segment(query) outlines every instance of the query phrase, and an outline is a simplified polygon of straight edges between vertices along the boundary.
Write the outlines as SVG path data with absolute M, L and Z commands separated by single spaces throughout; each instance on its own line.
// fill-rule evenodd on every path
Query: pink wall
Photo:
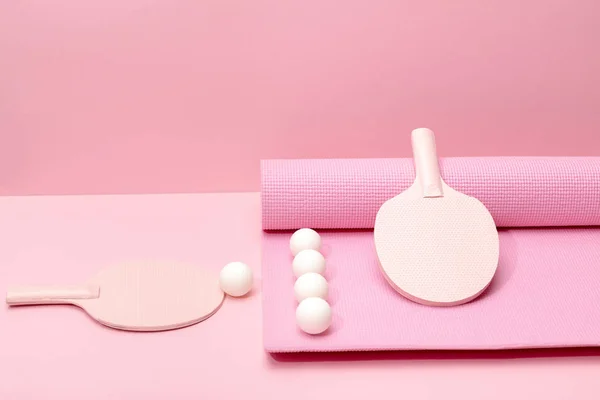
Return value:
M 118 0 L 3 1 L 0 6 L 0 194 L 228 191 L 258 190 L 260 158 L 385 157 L 410 156 L 409 130 L 420 125 L 436 130 L 441 156 L 478 155 L 600 155 L 600 3 L 596 0 L 464 0 L 396 1 L 374 0 L 250 0 Z

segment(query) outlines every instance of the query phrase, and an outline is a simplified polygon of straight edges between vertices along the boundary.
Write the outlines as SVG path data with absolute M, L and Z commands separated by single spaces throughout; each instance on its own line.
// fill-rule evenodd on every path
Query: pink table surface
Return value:
M 249 263 L 257 276 L 253 296 L 241 299 L 227 299 L 218 313 L 207 321 L 186 329 L 152 334 L 122 332 L 104 328 L 73 307 L 54 306 L 0 310 L 0 399 L 204 399 L 329 398 L 352 399 L 401 397 L 415 399 L 494 399 L 517 398 L 555 399 L 597 399 L 600 391 L 600 350 L 591 349 L 513 352 L 421 352 L 300 355 L 275 359 L 265 353 L 262 346 L 260 283 L 260 201 L 258 193 L 228 194 L 37 197 L 0 197 L 0 291 L 5 292 L 7 286 L 18 283 L 74 282 L 85 278 L 107 263 L 142 258 L 178 259 L 217 268 L 230 261 L 239 260 Z

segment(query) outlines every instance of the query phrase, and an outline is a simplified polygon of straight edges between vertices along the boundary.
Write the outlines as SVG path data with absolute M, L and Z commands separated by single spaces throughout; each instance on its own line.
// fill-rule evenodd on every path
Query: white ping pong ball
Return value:
M 320 250 L 321 244 L 321 238 L 319 234 L 315 231 L 309 228 L 303 228 L 298 230 L 291 236 L 290 243 L 290 249 L 294 257 L 301 251 L 307 249 Z
M 332 318 L 331 306 L 324 299 L 317 297 L 309 297 L 300 302 L 296 310 L 296 320 L 297 324 L 301 330 L 309 334 L 319 334 L 327 330 L 331 324 Z
M 294 258 L 292 262 L 292 268 L 294 274 L 297 278 L 307 273 L 312 272 L 319 274 L 324 274 L 326 267 L 326 262 L 324 257 L 319 251 L 311 249 L 307 249 L 299 252 Z
M 309 272 L 299 277 L 295 283 L 294 288 L 295 298 L 300 302 L 309 297 L 318 297 L 324 299 L 326 299 L 328 295 L 328 283 L 322 275 L 314 272 Z
M 236 297 L 242 296 L 246 294 L 251 290 L 253 283 L 253 273 L 249 266 L 241 262 L 233 262 L 224 266 L 220 272 L 219 281 L 220 286 L 223 291 L 224 292 L 231 296 Z

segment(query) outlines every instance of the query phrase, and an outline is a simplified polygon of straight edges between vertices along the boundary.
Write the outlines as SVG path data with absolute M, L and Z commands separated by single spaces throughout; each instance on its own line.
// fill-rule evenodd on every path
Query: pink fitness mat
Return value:
M 500 229 L 500 259 L 498 271 L 491 285 L 481 297 L 465 305 L 447 308 L 428 307 L 408 301 L 391 288 L 380 273 L 374 248 L 372 226 L 379 205 L 409 186 L 415 178 L 411 159 L 331 160 L 265 160 L 262 164 L 263 251 L 262 255 L 264 346 L 270 352 L 351 351 L 429 349 L 489 349 L 600 346 L 600 256 L 600 158 L 450 158 L 440 160 L 442 177 L 456 189 L 478 198 L 487 206 Z M 289 239 L 293 229 L 311 227 L 319 230 L 323 238 L 323 251 L 328 263 L 326 275 L 330 286 L 330 300 L 334 317 L 332 326 L 326 334 L 310 336 L 297 329 L 295 322 L 294 276 L 292 272 Z
M 263 230 L 282 230 L 309 227 L 316 229 L 373 229 L 376 213 L 383 202 L 408 188 L 414 181 L 415 174 L 412 159 L 324 159 L 320 160 L 263 160 L 262 165 L 262 208 Z M 463 193 L 477 198 L 486 205 L 499 227 L 580 226 L 600 225 L 600 157 L 580 158 L 523 158 L 500 157 L 496 158 L 448 158 L 439 160 L 442 177 L 449 186 Z

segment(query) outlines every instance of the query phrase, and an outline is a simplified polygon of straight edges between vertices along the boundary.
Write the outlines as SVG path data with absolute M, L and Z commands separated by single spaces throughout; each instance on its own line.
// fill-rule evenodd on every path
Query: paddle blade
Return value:
M 381 267 L 389 283 L 397 290 L 411 300 L 428 305 L 455 305 L 467 302 L 478 296 L 489 285 L 496 271 L 499 257 L 499 241 L 495 223 L 485 206 L 476 199 L 453 191 L 447 187 L 445 197 L 433 198 L 411 197 L 410 192 L 392 199 L 382 206 L 377 216 L 374 234 L 375 244 Z
M 152 262 L 119 265 L 103 270 L 90 282 L 100 287 L 100 297 L 95 300 L 84 300 L 76 302 L 98 321 L 113 328 L 138 331 L 155 331 L 179 328 L 204 320 L 216 312 L 224 299 L 224 294 L 219 286 L 218 273 L 192 265 L 177 263 L 163 263 Z

